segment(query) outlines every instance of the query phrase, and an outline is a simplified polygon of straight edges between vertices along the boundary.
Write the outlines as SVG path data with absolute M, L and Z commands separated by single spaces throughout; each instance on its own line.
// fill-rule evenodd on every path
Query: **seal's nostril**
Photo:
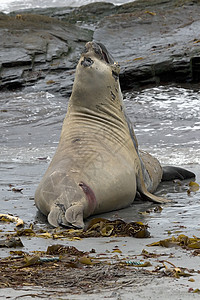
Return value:
M 85 56 L 83 61 L 81 61 L 81 65 L 85 66 L 83 67 L 88 67 L 92 65 L 94 62 L 91 58 L 88 57 L 87 59 Z

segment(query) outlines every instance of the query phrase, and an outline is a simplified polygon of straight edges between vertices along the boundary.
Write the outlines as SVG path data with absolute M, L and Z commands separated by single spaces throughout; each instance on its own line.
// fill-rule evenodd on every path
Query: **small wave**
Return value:
M 10 13 L 11 11 L 27 9 L 38 8 L 59 7 L 77 7 L 91 3 L 97 2 L 96 0 L 1 0 L 0 3 L 0 11 L 4 12 L 5 13 Z M 127 0 L 103 0 L 98 2 L 102 2 L 107 2 L 119 5 L 129 2 L 131 2 Z

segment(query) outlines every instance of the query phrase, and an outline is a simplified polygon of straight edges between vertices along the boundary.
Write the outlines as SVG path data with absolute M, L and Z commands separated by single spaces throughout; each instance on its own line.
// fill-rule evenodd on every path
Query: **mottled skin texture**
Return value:
M 132 127 L 126 116 L 118 78 L 119 72 L 119 67 L 108 53 L 104 46 L 90 41 L 82 54 L 76 69 L 75 79 L 67 113 L 63 125 L 58 148 L 48 168 L 35 193 L 35 202 L 38 209 L 44 214 L 48 216 L 48 222 L 54 226 L 62 225 L 82 228 L 84 224 L 84 219 L 91 215 L 115 210 L 129 206 L 134 200 L 137 190 L 142 198 L 159 203 L 165 202 L 168 200 L 154 196 L 150 193 L 155 191 L 162 177 L 162 169 L 158 161 L 149 154 L 144 152 L 138 152 L 138 144 Z

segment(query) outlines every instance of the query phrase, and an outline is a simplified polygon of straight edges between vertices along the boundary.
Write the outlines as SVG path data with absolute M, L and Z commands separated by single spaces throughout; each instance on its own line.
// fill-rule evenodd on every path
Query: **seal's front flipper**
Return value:
M 66 221 L 74 227 L 79 228 L 84 228 L 83 215 L 83 205 L 79 204 L 75 204 L 68 208 L 65 213 L 65 217 Z
M 162 181 L 171 181 L 176 179 L 185 180 L 183 179 L 195 178 L 195 174 L 192 172 L 185 169 L 179 167 L 169 166 L 165 166 L 161 168 L 163 169 Z
M 164 203 L 168 203 L 172 201 L 169 199 L 164 198 L 156 196 L 152 194 L 146 190 L 147 191 L 139 191 L 142 198 L 142 199 L 156 203 L 160 204 Z
M 142 199 L 156 203 L 160 203 L 159 204 L 171 202 L 171 200 L 160 197 L 154 195 L 149 192 L 148 191 L 145 185 L 143 177 L 142 170 L 140 170 L 138 175 L 137 176 L 136 181 L 137 179 L 137 190 L 138 190 L 140 194 Z

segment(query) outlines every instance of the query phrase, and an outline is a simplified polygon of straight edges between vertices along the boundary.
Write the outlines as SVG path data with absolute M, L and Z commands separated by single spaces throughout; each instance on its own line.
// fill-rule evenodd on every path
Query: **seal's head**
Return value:
M 96 56 L 96 58 L 102 60 L 111 65 L 114 64 L 114 60 L 112 56 L 109 53 L 104 45 L 100 43 L 92 42 L 88 42 L 85 46 L 85 48 L 83 52 L 82 53 L 83 58 L 84 56 L 84 60 L 80 63 L 87 67 L 88 66 L 87 61 L 89 64 L 89 65 L 93 63 L 89 56 Z
M 105 46 L 100 43 L 92 42 L 87 42 L 80 58 L 76 69 L 76 73 L 72 93 L 73 104 L 82 105 L 86 107 L 94 108 L 92 104 L 96 105 L 100 101 L 103 99 L 108 103 L 107 95 L 111 95 L 111 101 L 115 94 L 120 90 L 119 85 L 119 75 L 120 69 L 118 64 L 114 60 L 107 50 Z

